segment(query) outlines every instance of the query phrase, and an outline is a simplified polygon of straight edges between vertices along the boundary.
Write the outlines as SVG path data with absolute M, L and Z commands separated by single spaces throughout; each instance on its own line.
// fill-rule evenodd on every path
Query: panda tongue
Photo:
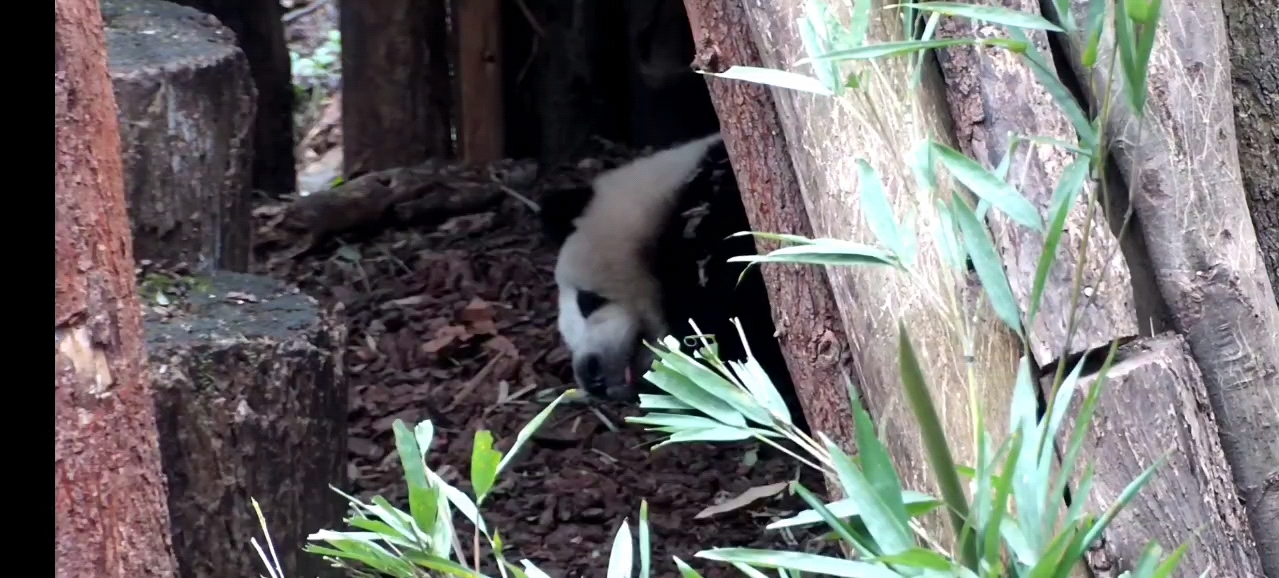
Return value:
M 625 379 L 627 386 L 632 385 L 633 377 L 632 370 L 628 367 L 625 371 Z

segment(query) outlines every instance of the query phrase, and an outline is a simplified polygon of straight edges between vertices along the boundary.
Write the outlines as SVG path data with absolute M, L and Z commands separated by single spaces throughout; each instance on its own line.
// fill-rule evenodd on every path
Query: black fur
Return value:
M 680 193 L 676 207 L 666 219 L 657 243 L 642 256 L 650 270 L 661 282 L 663 308 L 671 334 L 687 336 L 696 333 L 687 321 L 694 318 L 702 332 L 715 335 L 721 359 L 745 359 L 745 349 L 731 319 L 739 318 L 753 354 L 771 377 L 800 427 L 807 429 L 775 332 L 767 292 L 757 266 L 744 276 L 745 263 L 727 263 L 730 257 L 756 253 L 754 240 L 748 236 L 726 238 L 736 233 L 751 230 L 725 145 L 720 141 L 709 148 L 696 174 Z M 574 230 L 573 221 L 582 214 L 594 193 L 590 187 L 563 190 L 547 196 L 542 204 L 542 221 L 548 241 L 559 246 Z M 579 306 L 585 316 L 604 303 L 588 299 L 585 305 L 579 292 Z

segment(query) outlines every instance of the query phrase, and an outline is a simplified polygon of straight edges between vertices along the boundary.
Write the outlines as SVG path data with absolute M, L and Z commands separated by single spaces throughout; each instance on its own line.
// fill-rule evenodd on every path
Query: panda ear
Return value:
M 574 222 L 584 211 L 593 196 L 593 190 L 588 186 L 560 190 L 549 193 L 543 197 L 540 204 L 541 210 L 539 215 L 544 233 L 548 241 L 554 245 L 560 245 L 575 229 Z

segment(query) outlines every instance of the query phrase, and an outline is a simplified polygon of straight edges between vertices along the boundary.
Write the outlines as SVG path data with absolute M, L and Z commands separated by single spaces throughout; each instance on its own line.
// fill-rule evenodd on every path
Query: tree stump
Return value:
M 345 487 L 347 390 L 342 360 L 346 329 L 319 308 L 315 300 L 270 278 L 219 271 L 210 276 L 178 279 L 186 294 L 177 296 L 171 278 L 150 275 L 143 280 L 139 291 L 147 307 L 145 324 L 164 472 L 167 478 L 174 547 L 182 577 L 194 578 L 260 575 L 263 567 L 249 541 L 261 533 L 250 499 L 259 501 L 286 576 L 315 576 L 333 572 L 320 557 L 300 552 L 309 533 L 339 527 L 346 503 L 328 486 Z
M 118 106 L 125 183 L 132 229 L 135 259 L 162 262 L 184 262 L 203 272 L 213 268 L 245 272 L 249 266 L 251 221 L 248 207 L 253 152 L 252 133 L 256 94 L 247 59 L 235 43 L 236 35 L 213 17 L 193 9 L 160 0 L 103 0 L 102 9 L 106 28 L 110 71 Z

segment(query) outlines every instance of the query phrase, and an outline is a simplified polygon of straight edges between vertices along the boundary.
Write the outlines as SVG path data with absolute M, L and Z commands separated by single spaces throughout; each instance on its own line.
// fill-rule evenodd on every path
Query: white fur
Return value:
M 717 133 L 660 151 L 598 175 L 592 183 L 594 195 L 560 250 L 554 275 L 559 289 L 559 330 L 575 360 L 590 354 L 601 355 L 614 373 L 619 359 L 642 356 L 648 351 L 638 344 L 638 339 L 654 340 L 664 336 L 666 329 L 660 298 L 661 286 L 642 260 L 643 251 L 658 239 L 678 199 L 679 192 L 695 175 L 709 148 L 718 143 L 722 137 Z M 584 318 L 577 306 L 578 290 L 592 291 L 607 299 L 609 303 Z

